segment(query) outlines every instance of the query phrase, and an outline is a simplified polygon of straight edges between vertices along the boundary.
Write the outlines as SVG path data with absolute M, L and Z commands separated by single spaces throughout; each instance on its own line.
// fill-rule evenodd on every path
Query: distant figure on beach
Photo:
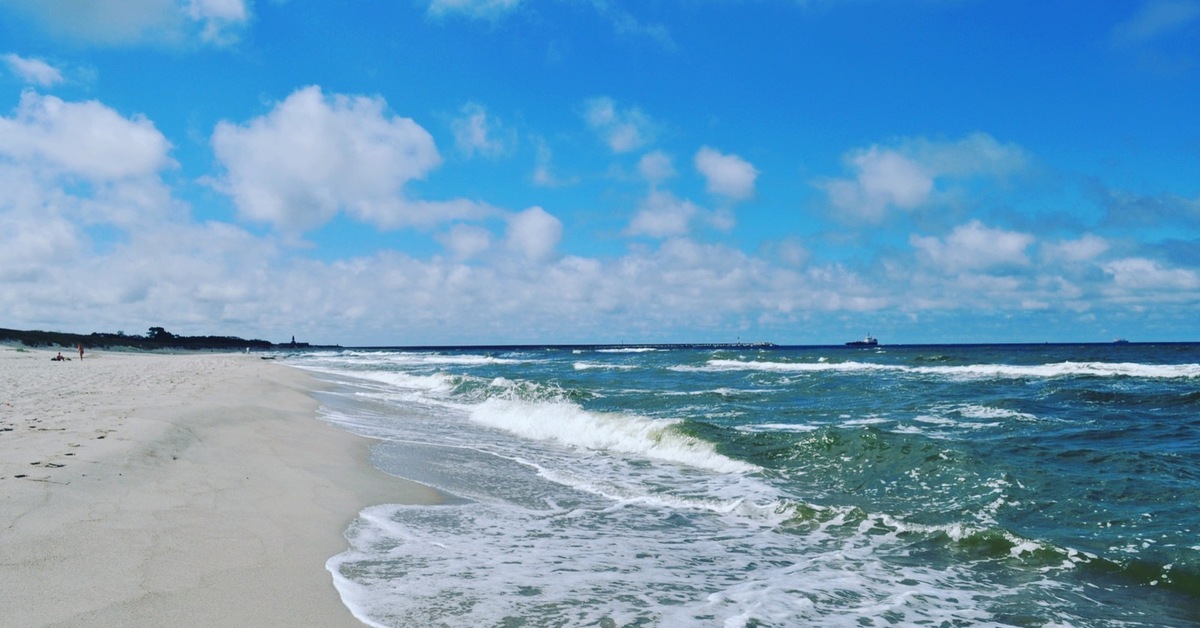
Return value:
M 53 361 L 64 361 L 67 359 L 60 353 L 62 352 L 58 352 L 57 356 L 53 358 L 50 359 Z
M 77 346 L 79 354 L 80 360 L 82 360 L 84 356 L 84 348 L 81 342 Z

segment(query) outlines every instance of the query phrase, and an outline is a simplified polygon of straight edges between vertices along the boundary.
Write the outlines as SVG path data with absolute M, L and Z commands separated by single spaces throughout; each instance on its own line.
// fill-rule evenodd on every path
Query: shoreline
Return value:
M 370 440 L 319 419 L 315 394 L 324 384 L 303 371 L 242 354 L 200 354 L 88 353 L 83 361 L 53 362 L 54 350 L 0 348 L 0 484 L 0 569 L 0 616 L 15 626 L 173 625 L 362 626 L 342 602 L 324 563 L 348 547 L 343 532 L 365 506 L 387 503 L 438 503 L 436 490 L 383 473 L 368 462 Z

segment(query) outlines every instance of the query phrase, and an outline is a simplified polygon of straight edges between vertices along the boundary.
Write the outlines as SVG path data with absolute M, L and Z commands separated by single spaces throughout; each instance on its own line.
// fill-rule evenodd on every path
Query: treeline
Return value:
M 0 328 L 0 342 L 18 342 L 31 347 L 63 347 L 72 349 L 81 343 L 86 349 L 125 348 L 149 350 L 158 349 L 203 350 L 241 350 L 246 348 L 261 349 L 270 349 L 275 346 L 269 341 L 254 339 L 245 339 L 229 336 L 180 336 L 167 331 L 161 327 L 151 327 L 146 335 L 127 335 L 122 332 L 81 334 L 47 331 L 25 331 Z

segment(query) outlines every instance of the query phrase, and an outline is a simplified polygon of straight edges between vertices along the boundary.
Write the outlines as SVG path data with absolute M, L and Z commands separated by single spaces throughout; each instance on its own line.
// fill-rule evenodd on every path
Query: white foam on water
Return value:
M 945 427 L 962 428 L 974 430 L 996 427 L 1002 425 L 999 423 L 982 423 L 974 421 L 964 421 L 944 416 L 930 415 L 917 415 L 913 420 L 918 422 L 941 427 Z
M 846 426 L 855 427 L 876 425 L 892 423 L 895 420 L 882 417 L 869 416 L 857 419 L 850 419 L 841 423 L 841 425 Z
M 358 371 L 356 372 L 341 372 L 337 374 L 363 380 L 378 382 L 402 390 L 414 390 L 426 393 L 446 393 L 453 389 L 457 380 L 456 376 L 443 373 L 438 373 L 427 375 L 418 375 L 397 371 Z
M 936 375 L 954 378 L 989 379 L 1049 378 L 1075 376 L 1149 378 L 1159 379 L 1200 378 L 1200 364 L 1159 365 L 1155 364 L 1091 362 L 1067 362 L 1033 365 L 983 364 L 956 366 L 909 366 L 853 361 L 831 362 L 823 359 L 817 362 L 794 362 L 712 359 L 702 366 L 678 365 L 670 368 L 681 371 L 728 371 L 745 370 L 787 373 L 845 372 L 850 373 L 883 372 L 904 372 L 916 374 Z
M 470 419 L 474 422 L 538 441 L 552 441 L 563 445 L 598 451 L 613 451 L 683 464 L 715 471 L 734 473 L 750 473 L 758 469 L 753 465 L 718 454 L 711 444 L 680 432 L 676 427 L 681 420 L 655 419 L 618 413 L 604 413 L 588 411 L 574 403 L 565 401 L 532 401 L 491 397 L 471 409 Z
M 764 424 L 742 425 L 735 428 L 738 431 L 751 433 L 768 432 L 784 432 L 803 433 L 815 431 L 821 429 L 822 426 L 806 424 L 786 424 L 773 423 L 769 424 Z
M 797 362 L 753 361 L 722 359 L 712 359 L 702 366 L 679 365 L 671 367 L 672 370 L 687 371 L 711 371 L 715 372 L 745 370 L 751 370 L 786 373 L 824 372 L 839 371 L 852 372 L 875 371 L 889 371 L 902 370 L 906 367 L 881 364 L 858 362 Z
M 578 371 L 598 369 L 601 370 L 632 370 L 638 368 L 636 365 L 621 364 L 603 363 L 575 362 L 573 365 L 574 370 Z
M 843 512 L 806 535 L 741 524 L 722 513 L 687 514 L 654 505 L 531 509 L 496 503 L 472 503 L 447 506 L 381 506 L 365 509 L 347 533 L 351 548 L 326 563 L 345 601 L 357 617 L 375 625 L 583 625 L 730 626 L 819 624 L 849 626 L 887 614 L 893 624 L 986 622 L 992 619 L 985 606 L 1001 594 L 960 567 L 945 569 L 883 562 L 879 556 L 904 547 L 895 530 L 882 535 L 877 525 L 849 525 Z
M 957 413 L 966 418 L 977 419 L 1011 419 L 1023 421 L 1036 421 L 1040 419 L 1036 416 L 1031 414 L 1000 408 L 996 408 L 974 404 L 968 404 L 950 407 L 949 410 Z

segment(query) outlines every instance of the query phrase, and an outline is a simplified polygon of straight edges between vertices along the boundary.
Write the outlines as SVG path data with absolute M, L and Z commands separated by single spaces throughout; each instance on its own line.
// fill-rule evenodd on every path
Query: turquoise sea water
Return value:
M 340 385 L 323 397 L 325 418 L 352 431 L 379 438 L 372 461 L 390 473 L 438 487 L 453 497 L 441 506 L 378 505 L 364 510 L 346 533 L 352 547 L 327 565 L 346 604 L 365 622 L 381 626 L 885 626 L 891 625 L 1200 626 L 1200 345 L 1121 345 L 1045 345 L 680 349 L 667 350 L 562 348 L 340 351 L 289 355 L 287 361 Z

